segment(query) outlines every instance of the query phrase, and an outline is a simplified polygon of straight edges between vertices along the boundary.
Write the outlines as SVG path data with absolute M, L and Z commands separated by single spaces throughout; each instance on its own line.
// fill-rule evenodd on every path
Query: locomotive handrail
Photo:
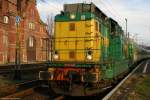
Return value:
M 55 37 L 51 38 L 51 40 L 58 39 L 71 38 L 96 38 L 94 37 L 100 38 L 104 38 L 104 36 L 87 36 L 83 37 L 57 37 L 53 38 Z

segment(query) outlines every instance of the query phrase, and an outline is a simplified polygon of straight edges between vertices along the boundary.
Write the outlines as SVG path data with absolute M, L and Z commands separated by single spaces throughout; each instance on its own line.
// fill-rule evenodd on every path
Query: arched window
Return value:
M 4 16 L 3 19 L 4 23 L 7 24 L 8 24 L 9 20 L 8 16 Z
M 29 29 L 34 30 L 35 28 L 35 24 L 31 22 L 29 24 Z
M 0 9 L 2 9 L 2 0 L 0 0 Z
M 8 36 L 4 35 L 3 36 L 3 43 L 7 48 L 8 44 Z
M 34 38 L 33 37 L 29 37 L 29 47 L 33 47 L 34 45 Z

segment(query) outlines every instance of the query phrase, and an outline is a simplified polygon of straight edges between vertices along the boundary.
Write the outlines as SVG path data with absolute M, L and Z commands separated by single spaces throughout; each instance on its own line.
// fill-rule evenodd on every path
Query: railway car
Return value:
M 134 51 L 135 49 L 134 54 L 133 58 L 134 57 L 133 59 L 135 63 L 136 62 L 139 61 L 143 59 L 147 59 L 150 58 L 150 50 L 147 49 L 141 45 L 135 45 L 136 50 L 135 48 Z
M 55 16 L 55 31 L 53 40 L 52 45 L 52 60 L 49 64 L 48 71 L 41 71 L 39 74 L 39 79 L 44 80 L 49 80 L 50 86 L 56 93 L 65 95 L 76 96 L 85 96 L 94 94 L 103 91 L 107 88 L 111 87 L 111 85 L 119 79 L 123 77 L 129 71 L 130 67 L 134 60 L 134 44 L 124 33 L 120 25 L 116 21 L 109 17 L 105 14 L 96 6 L 92 3 L 88 4 L 84 3 L 78 3 L 76 4 L 65 4 L 64 9 L 61 13 Z

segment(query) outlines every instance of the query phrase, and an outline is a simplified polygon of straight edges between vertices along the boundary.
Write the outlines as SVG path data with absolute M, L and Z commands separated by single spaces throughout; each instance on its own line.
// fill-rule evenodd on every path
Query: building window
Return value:
M 0 0 L 0 9 L 2 9 L 2 0 Z
M 6 46 L 8 46 L 8 38 L 5 34 L 3 37 L 3 44 Z
M 70 23 L 69 26 L 69 30 L 71 31 L 75 31 L 75 23 Z
M 23 19 L 24 18 L 26 17 L 26 13 L 24 11 L 22 14 Z
M 40 27 L 40 32 L 43 32 L 43 27 Z
M 34 38 L 33 37 L 29 37 L 29 47 L 33 47 L 34 45 Z
M 43 52 L 44 51 L 48 50 L 47 49 L 48 44 L 48 40 L 43 38 L 44 39 L 41 39 L 42 44 L 41 44 Z
M 7 24 L 8 24 L 9 19 L 8 16 L 4 16 L 3 19 L 4 23 Z
M 43 39 L 40 39 L 40 44 L 42 48 L 43 46 Z
M 34 16 L 34 11 L 35 10 L 31 9 L 31 15 Z
M 31 22 L 29 24 L 29 29 L 34 30 L 35 28 L 35 24 Z

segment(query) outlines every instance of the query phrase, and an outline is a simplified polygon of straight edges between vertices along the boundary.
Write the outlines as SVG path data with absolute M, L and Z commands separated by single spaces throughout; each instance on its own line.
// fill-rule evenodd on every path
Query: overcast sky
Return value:
M 114 18 L 123 28 L 124 30 L 125 28 L 125 18 L 129 19 L 128 20 L 128 30 L 130 33 L 132 35 L 130 36 L 138 39 L 138 43 L 142 43 L 142 40 L 145 45 L 149 45 L 150 47 L 150 0 L 45 0 L 46 2 L 44 3 L 38 2 L 37 7 L 39 11 L 41 17 L 43 21 L 46 21 L 46 16 L 53 14 L 54 15 L 58 14 L 63 8 L 63 4 L 65 3 L 69 3 L 84 2 L 88 3 L 92 1 L 94 3 L 105 13 L 110 17 Z M 139 35 L 136 35 L 137 34 Z

